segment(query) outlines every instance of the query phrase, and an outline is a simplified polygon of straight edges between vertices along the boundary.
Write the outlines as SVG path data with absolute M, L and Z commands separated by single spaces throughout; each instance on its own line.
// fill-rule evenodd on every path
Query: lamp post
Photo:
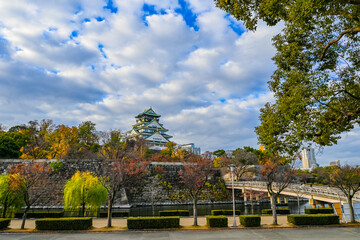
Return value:
M 233 227 L 236 227 L 237 226 L 236 222 L 235 209 L 235 201 L 234 186 L 234 175 L 233 177 L 234 173 L 233 175 L 234 171 L 234 165 L 230 165 L 231 174 L 232 182 L 232 192 L 233 208 Z

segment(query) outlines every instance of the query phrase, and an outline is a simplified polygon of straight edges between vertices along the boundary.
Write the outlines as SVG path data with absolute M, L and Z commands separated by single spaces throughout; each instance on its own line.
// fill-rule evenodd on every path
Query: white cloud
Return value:
M 66 0 L 57 2 L 41 0 L 28 1 L 27 0 L 0 2 L 0 122 L 10 127 L 30 120 L 46 118 L 54 119 L 56 123 L 77 124 L 85 120 L 95 121 L 99 129 L 121 128 L 128 131 L 134 123 L 134 116 L 150 106 L 163 116 L 162 120 L 177 142 L 194 142 L 205 150 L 228 149 L 249 145 L 256 147 L 256 136 L 252 130 L 258 123 L 259 108 L 267 101 L 272 101 L 272 96 L 267 89 L 267 83 L 274 69 L 271 59 L 275 52 L 271 44 L 271 37 L 281 30 L 281 26 L 270 28 L 261 23 L 256 32 L 246 32 L 241 35 L 233 31 L 234 19 L 215 7 L 212 0 L 188 0 L 190 10 L 196 15 L 196 23 L 191 23 L 176 10 L 180 7 L 177 0 L 157 1 L 153 0 L 113 1 L 117 13 L 105 8 L 107 1 Z M 143 3 L 154 6 L 154 10 L 162 13 L 144 15 Z M 237 23 L 237 30 L 243 29 L 241 23 Z

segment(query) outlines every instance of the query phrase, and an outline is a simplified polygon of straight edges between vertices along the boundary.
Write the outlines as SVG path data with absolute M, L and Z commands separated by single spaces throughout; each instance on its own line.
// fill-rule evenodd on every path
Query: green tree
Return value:
M 323 146 L 336 144 L 340 134 L 352 130 L 360 121 L 360 80 L 359 73 L 360 67 L 359 48 L 360 16 L 360 0 L 261 0 L 215 0 L 217 6 L 234 16 L 237 20 L 242 20 L 247 29 L 255 31 L 259 20 L 265 21 L 268 25 L 273 26 L 281 21 L 284 25 L 283 31 L 272 39 L 277 52 L 273 59 L 277 67 L 269 82 L 269 86 L 277 101 L 273 104 L 268 103 L 261 111 L 261 125 L 255 129 L 260 142 L 274 152 L 287 152 L 291 154 L 297 151 L 303 143 L 314 142 Z
M 225 150 L 221 149 L 214 151 L 213 154 L 214 155 L 219 158 L 226 155 L 224 154 L 226 153 Z
M 90 172 L 82 172 L 78 171 L 73 175 L 71 179 L 66 182 L 64 189 L 64 206 L 65 210 L 74 212 L 75 211 L 79 211 L 81 214 L 81 216 L 85 216 L 87 212 L 97 211 L 101 204 L 105 203 L 107 198 L 107 191 L 96 176 Z
M 6 159 L 7 158 L 16 158 L 16 159 L 20 157 L 21 153 L 20 149 L 25 146 L 29 138 L 25 135 L 19 132 L 0 132 L 0 158 Z
M 0 176 L 0 204 L 2 212 L 1 213 L 1 217 L 4 218 L 12 218 L 15 213 L 15 212 L 19 210 L 24 203 L 22 198 L 17 189 L 11 186 L 11 179 L 19 177 L 19 175 L 14 175 L 10 177 L 10 174 L 5 174 Z
M 78 131 L 79 141 L 82 146 L 92 151 L 96 153 L 100 146 L 99 145 L 99 141 L 98 134 L 97 136 L 95 125 L 97 124 L 90 122 L 92 121 L 86 121 L 79 124 Z

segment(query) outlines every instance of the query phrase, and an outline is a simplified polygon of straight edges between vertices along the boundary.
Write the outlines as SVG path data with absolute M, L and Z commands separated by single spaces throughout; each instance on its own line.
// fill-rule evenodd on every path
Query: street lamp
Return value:
M 234 165 L 230 165 L 231 174 L 232 182 L 232 192 L 233 208 L 233 227 L 236 227 L 237 226 L 236 222 L 235 209 L 235 201 L 234 186 L 234 175 L 233 177 L 234 173 L 233 175 L 234 171 Z

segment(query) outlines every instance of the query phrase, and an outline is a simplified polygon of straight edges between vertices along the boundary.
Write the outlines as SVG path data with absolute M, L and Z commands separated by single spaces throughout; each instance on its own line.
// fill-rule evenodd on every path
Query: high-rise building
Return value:
M 149 149 L 161 150 L 166 148 L 165 144 L 170 141 L 171 136 L 165 133 L 169 130 L 163 127 L 163 124 L 159 123 L 159 118 L 160 120 L 161 115 L 156 114 L 151 106 L 150 108 L 141 113 L 136 116 L 136 123 L 133 127 L 131 131 L 129 131 L 129 137 L 140 136 L 144 138 L 149 144 Z
M 317 167 L 317 165 L 315 157 L 314 149 L 309 147 L 307 147 L 302 149 L 302 168 L 305 169 L 312 169 L 316 167 Z
M 329 165 L 332 166 L 340 166 L 340 160 L 333 160 L 335 161 L 330 161 Z

